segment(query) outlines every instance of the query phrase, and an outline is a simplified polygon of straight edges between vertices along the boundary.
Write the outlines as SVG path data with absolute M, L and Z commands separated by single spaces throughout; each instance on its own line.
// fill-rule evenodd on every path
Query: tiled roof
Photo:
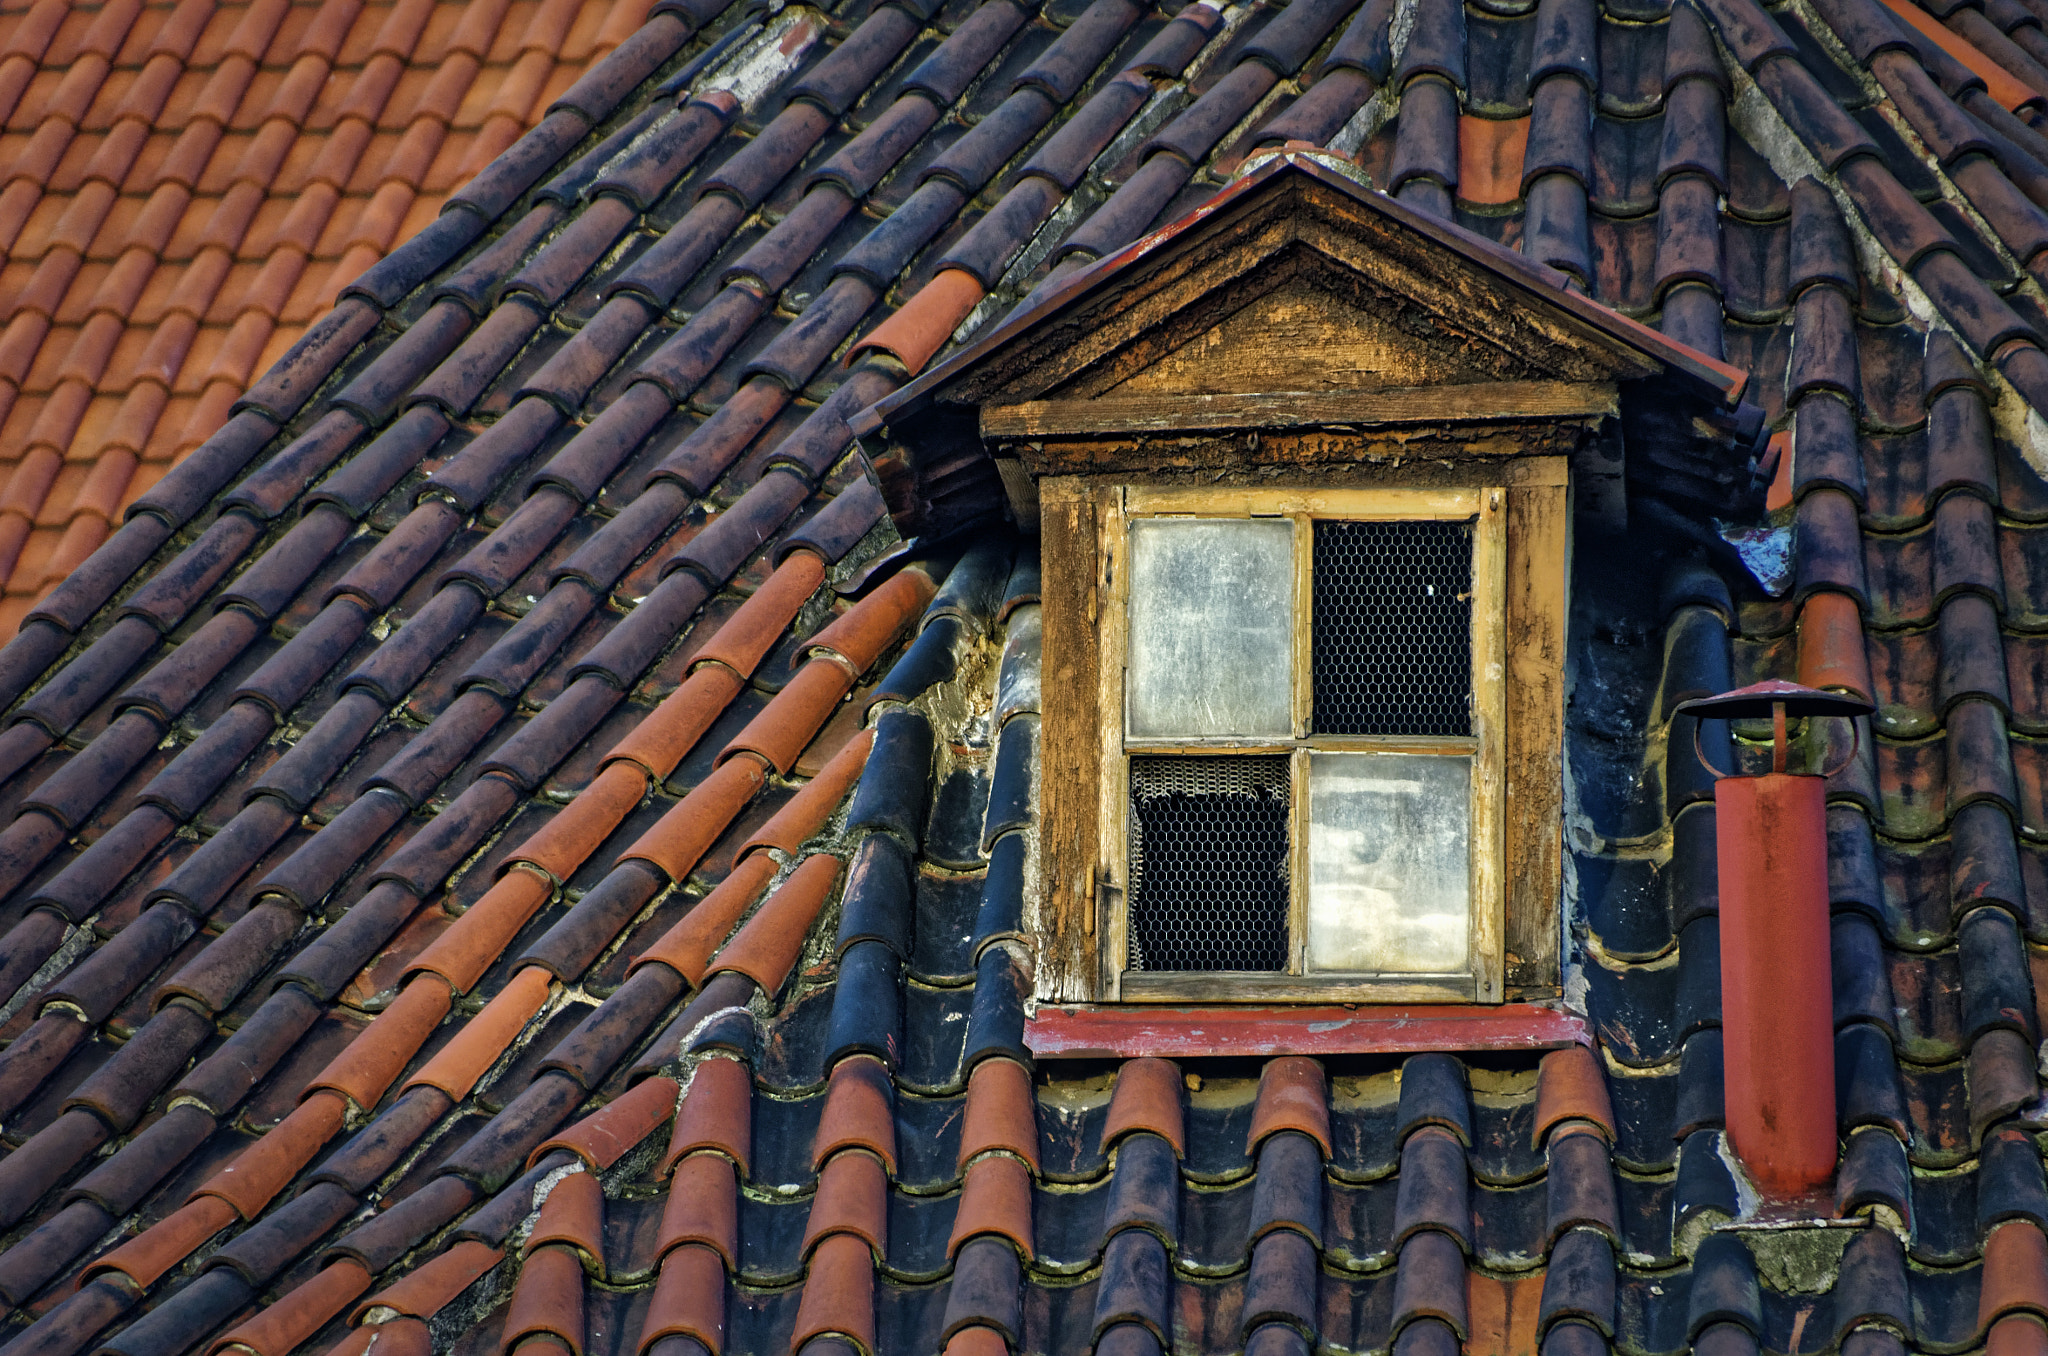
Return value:
M 851 1353 L 1518 1353 L 2041 1352 L 2048 1344 L 2048 1217 L 2035 1056 L 2048 919 L 2043 445 L 2048 33 L 2029 0 L 1906 12 L 1879 1 L 1365 0 L 1154 10 L 1134 0 L 899 0 L 832 11 L 664 1 L 518 139 L 274 361 L 198 370 L 247 393 L 0 649 L 0 990 L 4 1356 L 213 1352 Z M 994 527 L 950 543 L 897 541 L 846 422 L 1022 299 L 1206 201 L 1251 149 L 1294 140 L 1327 147 L 1403 199 L 1562 270 L 1596 300 L 1744 371 L 1773 428 L 1771 512 L 1797 530 L 1786 591 L 1772 596 L 1720 535 L 1686 466 L 1632 459 L 1629 536 L 1580 533 L 1573 575 L 1570 1001 L 1588 1015 L 1594 1046 L 1531 1054 L 1035 1061 L 1025 1042 L 1040 692 L 1037 546 Z M 1742 1196 L 1723 1149 L 1713 808 L 1678 701 L 1770 676 L 1865 693 L 1881 707 L 1829 806 L 1844 1228 L 1797 1238 L 1726 1231 Z
M 645 20 L 646 0 L 401 0 L 396 4 L 110 0 L 86 5 L 43 0 L 0 7 L 0 447 L 0 635 L 10 635 L 27 609 L 95 549 L 138 496 L 221 426 L 232 403 L 370 263 L 433 219 L 445 200 L 538 119 L 556 97 Z

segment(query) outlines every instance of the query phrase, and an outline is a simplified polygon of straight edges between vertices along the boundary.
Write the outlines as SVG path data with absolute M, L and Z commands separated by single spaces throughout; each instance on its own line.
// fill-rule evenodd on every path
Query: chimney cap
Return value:
M 1779 706 L 1787 718 L 1822 717 L 1854 718 L 1874 713 L 1875 704 L 1852 694 L 1821 690 L 1782 680 L 1768 680 L 1712 696 L 1687 700 L 1675 707 L 1673 715 L 1691 715 L 1700 719 L 1742 719 L 1771 717 Z

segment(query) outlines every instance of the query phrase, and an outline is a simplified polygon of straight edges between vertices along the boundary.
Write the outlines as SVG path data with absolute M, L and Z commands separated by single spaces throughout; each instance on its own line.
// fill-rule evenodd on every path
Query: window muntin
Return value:
M 1121 553 L 1111 541 L 1105 581 L 1124 612 L 1115 694 L 1118 736 L 1107 754 L 1106 826 L 1126 879 L 1105 952 L 1105 978 L 1121 998 L 1497 999 L 1501 974 L 1500 799 L 1504 496 L 1502 490 L 1222 494 L 1127 490 Z M 1202 767 L 1226 759 L 1270 769 L 1258 794 L 1170 790 L 1216 781 Z M 1275 855 L 1279 796 L 1286 796 L 1284 868 L 1266 870 Z M 1246 856 L 1219 865 L 1229 843 L 1243 844 Z

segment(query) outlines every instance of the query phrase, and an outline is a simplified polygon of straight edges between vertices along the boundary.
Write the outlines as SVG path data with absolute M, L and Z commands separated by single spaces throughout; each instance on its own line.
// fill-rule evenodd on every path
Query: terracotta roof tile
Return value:
M 241 1348 L 266 1356 L 283 1356 L 311 1337 L 369 1287 L 372 1277 L 353 1259 L 342 1259 L 328 1265 L 290 1292 L 287 1302 L 272 1307 L 254 1319 L 230 1329 L 213 1349 Z
M 391 1314 L 428 1319 L 500 1262 L 505 1254 L 481 1241 L 467 1240 L 458 1242 L 394 1284 L 376 1292 L 355 1308 L 354 1322 L 374 1317 L 379 1309 Z M 377 1321 L 389 1322 L 388 1316 Z
M 655 961 L 669 966 L 693 985 L 700 985 L 712 958 L 741 919 L 765 891 L 778 868 L 767 852 L 743 856 L 731 873 L 705 896 L 681 919 L 632 962 L 634 967 Z
M 1000 1154 L 979 1158 L 967 1169 L 960 1205 L 948 1243 L 948 1252 L 957 1254 L 962 1245 L 976 1237 L 994 1233 L 1014 1245 L 1024 1257 L 1036 1256 L 1032 1227 L 1032 1174 L 1024 1163 Z
M 644 1352 L 664 1338 L 689 1339 L 711 1353 L 722 1352 L 726 1325 L 726 1271 L 719 1254 L 704 1246 L 685 1245 L 667 1254 L 662 1260 L 638 1350 Z
M 717 955 L 706 976 L 729 970 L 747 975 L 767 994 L 777 994 L 794 964 L 818 914 L 838 882 L 840 862 L 834 855 L 821 853 L 807 859 L 792 872 Z
M 458 992 L 468 992 L 518 929 L 545 903 L 551 892 L 549 881 L 537 871 L 517 868 L 507 871 L 494 886 L 411 963 L 410 969 L 440 974 Z
M 821 1240 L 844 1234 L 859 1238 L 880 1258 L 888 1256 L 888 1186 L 884 1168 L 879 1160 L 864 1152 L 855 1151 L 835 1153 L 823 1166 L 807 1219 L 801 1250 L 808 1255 Z
M 585 1333 L 585 1278 L 573 1250 L 552 1246 L 539 1249 L 524 1260 L 505 1318 L 505 1333 L 508 1346 L 529 1335 L 540 1334 L 558 1338 L 576 1356 L 583 1356 Z
M 453 1101 L 460 1101 L 478 1081 L 509 1050 L 519 1032 L 540 1012 L 550 995 L 551 977 L 537 966 L 520 970 L 482 1011 L 462 1026 L 452 1039 L 407 1080 L 406 1087 L 427 1086 L 438 1088 Z
M 586 1171 L 569 1174 L 555 1183 L 541 1207 L 538 1218 L 522 1247 L 524 1253 L 530 1254 L 537 1248 L 551 1244 L 565 1245 L 583 1255 L 583 1266 L 595 1275 L 602 1277 L 604 1265 L 604 1193 L 596 1177 Z
M 791 1341 L 797 1345 L 824 1334 L 841 1334 L 853 1341 L 861 1351 L 874 1349 L 875 1273 L 865 1245 L 858 1237 L 841 1234 L 825 1240 L 812 1255 Z
M 148 1230 L 94 1261 L 80 1276 L 87 1281 L 100 1272 L 117 1271 L 138 1286 L 146 1286 L 183 1261 L 189 1253 L 238 1218 L 235 1209 L 223 1199 L 212 1195 L 196 1197 Z
M 743 855 L 756 847 L 773 847 L 791 856 L 821 828 L 843 801 L 862 773 L 873 742 L 873 731 L 863 730 L 851 736 L 818 767 L 809 770 L 810 779 L 739 849 Z M 801 758 L 796 771 L 804 774 Z M 822 733 L 813 746 L 827 737 Z
M 739 1193 L 733 1163 L 717 1153 L 699 1152 L 684 1156 L 673 1173 L 661 1223 L 660 1244 L 663 1254 L 693 1243 L 713 1249 L 728 1268 L 737 1268 L 739 1255 Z
M 864 1055 L 841 1060 L 831 1071 L 823 1117 L 811 1151 L 813 1165 L 820 1166 L 836 1153 L 857 1147 L 879 1156 L 893 1177 L 897 1167 L 893 1106 L 893 1090 L 887 1069 L 878 1061 Z
M 249 1148 L 195 1191 L 195 1198 L 214 1195 L 229 1202 L 244 1220 L 254 1220 L 341 1128 L 347 1107 L 342 1096 L 317 1091 Z
M 664 1160 L 664 1171 L 670 1170 L 676 1162 L 699 1150 L 714 1150 L 734 1162 L 743 1176 L 749 1172 L 751 1134 L 752 1082 L 746 1065 L 736 1060 L 713 1058 L 700 1063 L 694 1071 L 676 1116 L 671 1142 Z
M 209 159 L 226 172 L 244 157 L 239 148 L 215 146 L 217 124 L 254 130 L 266 116 L 286 118 L 269 132 L 291 146 L 287 157 L 304 157 L 331 140 L 332 121 L 307 123 L 308 102 L 322 85 L 353 87 L 374 26 L 400 60 L 391 74 L 404 77 L 431 5 L 363 13 L 350 5 L 312 7 L 300 15 L 281 2 L 226 9 L 191 0 L 171 11 L 114 6 L 74 17 L 55 46 L 41 41 L 37 27 L 23 28 L 26 54 L 63 63 L 38 70 L 19 61 L 24 96 L 12 102 L 25 149 L 7 161 L 52 186 L 44 192 L 27 183 L 0 205 L 0 224 L 22 258 L 40 258 L 56 243 L 115 254 L 136 222 L 133 198 L 88 206 L 86 180 L 100 173 L 122 178 L 131 159 L 142 179 L 128 190 L 147 192 L 161 166 L 188 183 L 198 182 Z M 286 346 L 312 317 L 308 303 L 291 304 L 297 287 L 318 295 L 354 246 L 351 270 L 362 262 L 361 248 L 387 249 L 410 225 L 430 219 L 434 203 L 417 204 L 390 198 L 365 221 L 362 212 L 345 213 L 347 240 L 321 240 L 335 213 L 329 207 L 304 234 L 304 245 L 326 247 L 303 267 L 316 283 L 274 272 L 255 306 L 295 328 L 282 339 Z M 213 208 L 195 204 L 179 255 L 187 256 L 210 222 L 232 249 L 247 227 L 222 223 Z M 400 179 L 420 184 L 437 147 L 423 142 L 414 159 L 394 170 Z M 10 590 L 33 595 L 56 581 L 40 577 L 8 580 Z M 232 380 L 247 382 L 259 352 L 227 367 Z M 496 37 L 495 11 L 470 18 L 473 31 Z M 417 69 L 422 82 L 444 67 L 445 47 Z M 184 361 L 212 365 L 217 351 L 200 345 Z M 143 226 L 144 245 L 162 250 L 168 239 Z M 81 120 L 92 130 L 87 136 L 61 135 L 59 129 Z M 268 349 L 271 336 L 246 331 L 258 350 Z M 196 391 L 200 383 L 173 372 L 180 389 Z M 143 139 L 144 120 L 170 130 Z M 454 184 L 451 174 L 426 191 L 443 194 Z M 512 113 L 522 121 L 538 111 L 530 103 Z M 564 10 L 609 8 L 589 0 Z M 452 26 L 469 7 L 450 6 Z M 23 228 L 7 226 L 9 204 Z M 69 520 L 69 509 L 51 506 L 58 520 Z M 331 79 L 324 63 L 343 57 Z M 386 94 L 376 93 L 371 107 L 384 108 Z M 288 210 L 293 200 L 278 196 L 277 209 Z M 89 461 L 102 453 L 96 446 L 82 452 Z M 258 217 L 270 207 L 259 193 Z M 443 84 L 468 85 L 444 74 Z M 289 135 L 291 122 L 309 129 Z M 218 322 L 234 329 L 232 313 Z M 342 52 L 353 41 L 365 50 Z

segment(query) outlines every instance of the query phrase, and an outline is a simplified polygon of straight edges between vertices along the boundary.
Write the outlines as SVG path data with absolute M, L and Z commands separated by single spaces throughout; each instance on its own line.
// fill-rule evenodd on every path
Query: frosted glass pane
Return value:
M 1131 525 L 1127 710 L 1129 734 L 1138 737 L 1262 736 L 1288 737 L 1292 735 L 1293 527 L 1284 520 L 1173 520 L 1142 520 Z
M 1404 973 L 1462 973 L 1468 967 L 1470 894 L 1469 863 L 1470 757 L 1372 753 L 1318 753 L 1311 755 L 1307 967 L 1312 971 Z

